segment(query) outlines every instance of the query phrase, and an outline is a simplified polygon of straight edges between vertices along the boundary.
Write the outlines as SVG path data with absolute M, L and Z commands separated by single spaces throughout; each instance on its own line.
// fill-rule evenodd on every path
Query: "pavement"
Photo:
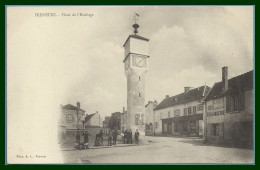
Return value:
M 71 164 L 253 164 L 254 160 L 254 151 L 249 149 L 244 149 L 227 147 L 219 146 L 208 144 L 203 144 L 202 139 L 198 138 L 185 138 L 163 137 L 145 136 L 145 144 L 141 145 L 133 145 L 119 144 L 118 146 L 108 147 L 99 147 L 98 149 L 80 150 L 63 150 L 62 152 L 64 163 Z M 119 146 L 124 145 L 124 148 Z

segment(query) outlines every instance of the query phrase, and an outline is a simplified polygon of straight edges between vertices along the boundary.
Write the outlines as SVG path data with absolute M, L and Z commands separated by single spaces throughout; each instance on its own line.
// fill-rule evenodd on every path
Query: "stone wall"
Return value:
M 253 115 L 245 112 L 233 112 L 228 114 L 216 116 L 212 116 L 207 118 L 207 137 L 208 141 L 212 142 L 221 143 L 231 144 L 235 143 L 239 143 L 243 142 L 248 144 L 241 144 L 244 145 L 252 146 L 253 136 Z M 219 133 L 217 136 L 213 136 L 213 125 L 218 123 L 219 127 Z

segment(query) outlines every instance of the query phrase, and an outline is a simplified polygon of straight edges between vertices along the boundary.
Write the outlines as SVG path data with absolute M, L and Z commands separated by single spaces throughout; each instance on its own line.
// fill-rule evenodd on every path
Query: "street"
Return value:
M 115 147 L 94 149 L 84 150 L 73 150 L 61 151 L 64 159 L 64 163 L 71 164 L 139 164 L 206 164 L 252 164 L 254 161 L 254 154 L 253 150 L 246 149 L 232 148 L 216 146 L 211 145 L 202 143 L 202 139 L 196 138 L 185 138 L 163 137 L 159 137 L 145 136 L 145 144 L 137 146 Z

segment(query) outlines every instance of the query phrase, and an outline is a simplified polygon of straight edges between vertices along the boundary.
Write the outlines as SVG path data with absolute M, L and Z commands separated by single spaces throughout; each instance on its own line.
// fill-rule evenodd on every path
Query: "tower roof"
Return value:
M 150 40 L 146 38 L 138 35 L 129 35 L 123 46 L 124 48 L 126 44 L 130 38 L 134 38 L 139 39 L 146 41 L 148 41 Z

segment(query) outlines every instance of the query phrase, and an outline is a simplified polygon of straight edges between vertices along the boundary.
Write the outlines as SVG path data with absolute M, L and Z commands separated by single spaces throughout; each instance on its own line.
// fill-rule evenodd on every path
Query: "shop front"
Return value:
M 203 136 L 203 114 L 196 114 L 194 115 L 182 116 L 164 119 L 162 119 L 162 125 L 163 123 L 162 129 L 163 135 L 184 136 Z

